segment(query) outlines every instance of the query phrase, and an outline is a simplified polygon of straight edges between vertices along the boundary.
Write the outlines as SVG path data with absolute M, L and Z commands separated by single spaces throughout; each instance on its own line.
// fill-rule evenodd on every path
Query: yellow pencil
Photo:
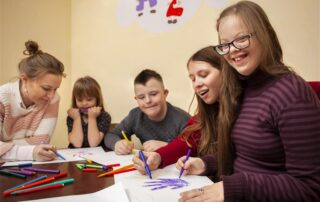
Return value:
M 131 141 L 127 138 L 127 136 L 123 130 L 121 132 L 124 138 L 129 145 L 131 145 Z M 132 149 L 132 154 L 136 154 L 134 152 L 134 149 Z

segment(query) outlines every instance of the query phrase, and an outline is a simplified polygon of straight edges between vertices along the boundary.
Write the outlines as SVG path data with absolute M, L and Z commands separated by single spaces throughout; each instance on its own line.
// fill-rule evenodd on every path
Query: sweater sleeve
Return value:
M 132 134 L 134 134 L 134 128 L 133 130 L 134 121 L 134 117 L 135 117 L 132 112 L 134 111 L 132 110 L 128 115 L 128 116 L 123 119 L 117 126 L 106 134 L 104 138 L 104 145 L 108 148 L 114 151 L 116 142 L 122 139 L 123 139 L 121 132 L 122 130 L 127 134 L 129 139 L 130 139 Z
M 286 173 L 280 172 L 278 174 L 248 173 L 237 173 L 230 176 L 222 176 L 224 188 L 225 201 L 320 201 L 320 152 L 319 148 L 320 142 L 320 104 L 317 99 L 307 100 L 300 99 L 290 104 L 286 108 L 281 111 L 278 122 L 278 131 L 283 145 L 285 156 L 285 160 Z
M 174 163 L 181 157 L 187 154 L 189 148 L 191 148 L 191 156 L 196 156 L 197 154 L 197 145 L 201 135 L 200 131 L 197 131 L 190 135 L 188 139 L 188 143 L 182 138 L 182 134 L 178 136 L 171 142 L 165 146 L 158 149 L 155 152 L 159 153 L 162 161 L 160 165 L 161 168 Z M 188 122 L 186 127 L 193 125 L 195 122 L 194 118 L 190 118 Z

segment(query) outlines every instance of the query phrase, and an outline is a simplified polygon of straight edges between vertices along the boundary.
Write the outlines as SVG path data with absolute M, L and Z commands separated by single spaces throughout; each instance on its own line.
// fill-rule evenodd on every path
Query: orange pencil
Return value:
M 108 173 L 104 173 L 104 175 L 100 177 L 107 176 L 118 174 L 132 171 L 136 170 L 136 168 L 130 168 L 128 169 L 121 170 L 115 171 L 111 171 Z
M 114 169 L 116 170 L 106 172 L 99 175 L 98 176 L 98 177 L 102 177 L 107 175 L 111 175 L 110 174 L 118 171 L 122 171 L 130 169 L 132 169 L 134 165 L 133 164 L 129 164 L 129 165 L 121 167 L 122 168 Z

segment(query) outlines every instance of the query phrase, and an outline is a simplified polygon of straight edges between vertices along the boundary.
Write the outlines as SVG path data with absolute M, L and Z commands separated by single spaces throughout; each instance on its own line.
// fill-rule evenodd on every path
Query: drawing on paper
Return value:
M 144 188 L 145 187 L 150 187 L 152 191 L 166 188 L 177 189 L 188 186 L 190 184 L 186 181 L 181 179 L 174 179 L 162 178 L 158 178 L 157 180 L 145 182 Z

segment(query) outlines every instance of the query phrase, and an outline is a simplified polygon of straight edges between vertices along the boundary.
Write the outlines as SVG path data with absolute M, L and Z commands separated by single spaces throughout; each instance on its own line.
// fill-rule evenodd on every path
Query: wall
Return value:
M 165 84 L 170 91 L 168 100 L 174 104 L 187 109 L 192 96 L 192 91 L 186 68 L 186 62 L 193 52 L 204 46 L 217 43 L 217 35 L 215 29 L 215 21 L 222 8 L 212 8 L 203 3 L 188 23 L 171 32 L 153 33 L 143 30 L 137 23 L 133 23 L 126 27 L 120 26 L 116 21 L 118 1 L 95 0 L 91 1 L 81 0 L 72 0 L 72 72 L 72 83 L 78 78 L 87 74 L 96 78 L 102 86 L 106 104 L 111 113 L 114 122 L 119 122 L 136 103 L 133 97 L 133 79 L 142 68 L 152 68 L 160 72 L 164 78 Z M 265 10 L 277 32 L 284 50 L 284 61 L 293 68 L 307 80 L 320 80 L 319 43 L 319 0 L 302 1 L 298 0 L 279 0 L 275 1 L 265 0 L 256 0 Z M 236 1 L 229 1 L 230 5 Z
M 119 25 L 116 18 L 119 0 L 115 1 L 99 0 L 27 0 L 0 0 L 0 83 L 8 82 L 17 75 L 17 64 L 23 56 L 24 42 L 29 39 L 37 40 L 43 50 L 53 54 L 65 64 L 67 76 L 63 81 L 59 91 L 62 96 L 59 120 L 52 142 L 59 147 L 67 146 L 66 111 L 70 105 L 72 85 L 77 78 L 86 75 L 90 75 L 97 79 L 102 87 L 106 105 L 113 118 L 113 122 L 119 122 L 137 104 L 133 98 L 133 78 L 144 68 L 151 68 L 156 70 L 163 76 L 166 87 L 170 90 L 168 100 L 175 105 L 187 110 L 193 94 L 190 82 L 187 75 L 186 62 L 192 53 L 205 46 L 217 43 L 217 35 L 215 29 L 215 21 L 222 8 L 207 7 L 203 0 L 193 17 L 186 23 L 171 32 L 153 33 L 145 31 L 136 23 L 124 27 Z M 308 0 L 304 1 L 296 0 L 254 0 L 264 8 L 277 32 L 284 51 L 284 59 L 286 63 L 294 67 L 297 72 L 307 80 L 320 80 L 320 21 L 319 16 L 320 6 L 318 0 Z M 230 0 L 229 4 L 236 1 Z
M 25 49 L 24 42 L 30 39 L 37 41 L 39 44 L 41 49 L 55 56 L 64 63 L 68 77 L 64 79 L 58 92 L 66 97 L 70 92 L 70 34 L 70 16 L 71 2 L 66 0 L 57 0 L 53 1 L 49 0 L 30 0 L 26 1 L 22 0 L 1 0 L 2 8 L 1 16 L 2 16 L 1 32 L 2 36 L 1 45 L 1 51 L 2 61 L 1 65 L 2 73 L 1 83 L 12 81 L 18 74 L 18 70 L 17 66 L 19 62 L 24 56 L 21 52 Z M 61 99 L 60 115 L 55 132 L 53 140 L 53 143 L 60 147 L 64 147 L 66 144 L 66 126 L 65 122 L 66 108 L 69 104 L 67 99 Z

